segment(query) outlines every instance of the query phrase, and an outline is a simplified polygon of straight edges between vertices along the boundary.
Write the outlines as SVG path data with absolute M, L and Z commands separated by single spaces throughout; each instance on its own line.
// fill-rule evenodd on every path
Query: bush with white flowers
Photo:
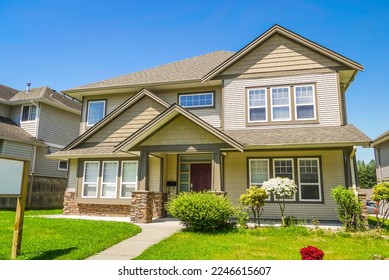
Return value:
M 268 195 L 273 194 L 277 200 L 278 201 L 281 213 L 281 217 L 282 225 L 285 226 L 285 219 L 284 215 L 285 207 L 285 198 L 290 198 L 294 197 L 294 196 L 297 191 L 297 186 L 294 181 L 288 178 L 287 178 L 275 177 L 277 178 L 272 178 L 267 181 L 263 183 L 262 187 L 267 193 Z

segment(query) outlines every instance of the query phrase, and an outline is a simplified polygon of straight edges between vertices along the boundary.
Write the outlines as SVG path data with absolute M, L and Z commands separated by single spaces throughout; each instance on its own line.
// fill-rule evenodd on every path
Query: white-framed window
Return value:
M 302 201 L 322 201 L 321 189 L 320 174 L 319 158 L 298 158 L 299 182 L 299 199 Z
M 287 178 L 294 180 L 294 162 L 292 158 L 276 158 L 278 159 L 273 159 L 273 171 L 274 177 L 278 177 Z M 288 198 L 284 200 L 295 200 L 295 197 L 288 197 Z
M 23 105 L 21 110 L 21 122 L 35 121 L 37 117 L 37 106 L 33 105 Z
M 248 122 L 266 122 L 267 120 L 267 99 L 266 88 L 257 88 L 253 89 L 248 89 L 247 91 L 248 107 L 248 113 L 247 111 L 248 118 Z
M 117 194 L 117 184 L 118 166 L 118 162 L 116 161 L 103 161 L 102 170 L 102 178 L 101 197 L 104 198 L 116 198 Z
M 98 122 L 105 117 L 105 113 L 106 109 L 105 110 L 106 104 L 106 100 L 90 100 L 92 101 L 88 101 L 88 106 L 87 111 L 88 109 L 87 116 L 87 126 L 92 126 L 96 124 Z
M 289 121 L 291 120 L 290 99 L 290 91 L 289 87 L 274 87 L 276 88 L 271 88 L 271 95 L 272 117 L 272 121 Z
M 130 198 L 133 191 L 137 190 L 137 181 L 138 181 L 137 177 L 138 169 L 138 161 L 122 161 L 121 172 L 121 182 L 120 187 L 121 185 L 120 196 L 122 198 Z
M 296 120 L 312 120 L 316 119 L 315 100 L 314 86 L 312 85 L 300 85 L 294 87 L 295 105 L 295 112 Z
M 68 171 L 68 161 L 60 160 L 58 161 L 58 165 L 57 169 L 60 171 Z
M 201 93 L 179 94 L 179 105 L 185 108 L 196 108 L 209 107 L 213 107 L 214 105 L 214 92 L 204 92 L 202 93 Z
M 258 187 L 262 186 L 265 181 L 269 180 L 270 176 L 269 160 L 267 159 L 249 159 L 249 180 L 250 186 L 258 186 Z M 265 200 L 270 200 L 270 196 Z
M 95 198 L 97 197 L 98 183 L 99 176 L 100 162 L 98 161 L 85 161 L 84 164 L 84 171 L 83 182 L 82 193 L 82 197 L 88 197 Z

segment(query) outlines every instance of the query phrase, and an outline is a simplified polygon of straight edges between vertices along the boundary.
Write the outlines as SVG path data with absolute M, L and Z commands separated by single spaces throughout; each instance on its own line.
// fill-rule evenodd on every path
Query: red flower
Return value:
M 302 248 L 301 247 L 300 252 L 302 259 L 303 260 L 322 260 L 324 256 L 324 252 L 321 250 L 313 246 L 308 246 L 304 248 Z

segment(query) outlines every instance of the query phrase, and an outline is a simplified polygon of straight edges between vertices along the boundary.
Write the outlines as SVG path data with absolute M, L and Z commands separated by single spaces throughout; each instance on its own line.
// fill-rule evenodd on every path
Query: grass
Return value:
M 375 216 L 371 216 L 371 215 L 368 217 L 369 221 L 369 225 L 373 226 L 374 228 L 377 222 L 377 220 Z M 383 226 L 383 228 L 386 228 L 389 232 L 389 219 L 387 220 L 386 220 Z
M 125 239 L 135 235 L 141 231 L 139 227 L 130 223 L 84 220 L 62 219 L 56 219 L 37 217 L 33 217 L 36 215 L 57 214 L 63 212 L 60 210 L 29 210 L 25 214 L 21 250 L 21 254 L 17 259 L 32 260 L 79 260 L 84 259 L 101 251 Z M 15 218 L 15 211 L 0 211 L 0 259 L 5 260 L 10 259 L 13 234 L 13 229 Z
M 314 246 L 324 251 L 326 260 L 371 260 L 374 255 L 380 255 L 385 258 L 389 258 L 389 234 L 372 231 L 360 233 L 335 232 L 326 230 L 308 229 L 304 227 L 297 226 L 287 228 L 265 227 L 253 230 L 236 230 L 223 232 L 214 234 L 208 233 L 198 233 L 185 231 L 177 233 L 157 244 L 149 248 L 136 258 L 138 260 L 255 260 L 259 259 L 264 260 L 297 260 L 301 259 L 299 252 L 300 249 L 309 245 Z

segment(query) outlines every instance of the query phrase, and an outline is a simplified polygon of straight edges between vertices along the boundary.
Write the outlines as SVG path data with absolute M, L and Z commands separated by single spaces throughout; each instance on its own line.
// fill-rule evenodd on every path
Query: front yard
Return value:
M 115 244 L 140 232 L 142 230 L 137 226 L 129 223 L 121 222 L 114 222 L 83 220 L 40 218 L 32 215 L 53 214 L 57 214 L 62 211 L 55 211 L 26 211 L 23 232 L 21 252 L 19 259 L 32 260 L 79 260 L 84 259 L 101 251 Z M 15 212 L 11 211 L 0 211 L 0 259 L 5 260 L 10 259 L 15 216 Z
M 324 260 L 370 260 L 379 256 L 389 259 L 389 235 L 387 231 L 378 233 L 374 231 L 355 233 L 339 232 L 335 232 L 327 230 L 314 230 L 298 226 L 286 228 L 264 227 L 254 230 L 236 230 L 228 232 L 214 233 L 208 233 L 180 232 L 147 249 L 145 252 L 136 258 L 138 260 L 255 260 L 259 259 L 266 260 L 297 260 L 301 259 L 299 252 L 300 249 L 309 245 L 314 246 L 324 251 Z

